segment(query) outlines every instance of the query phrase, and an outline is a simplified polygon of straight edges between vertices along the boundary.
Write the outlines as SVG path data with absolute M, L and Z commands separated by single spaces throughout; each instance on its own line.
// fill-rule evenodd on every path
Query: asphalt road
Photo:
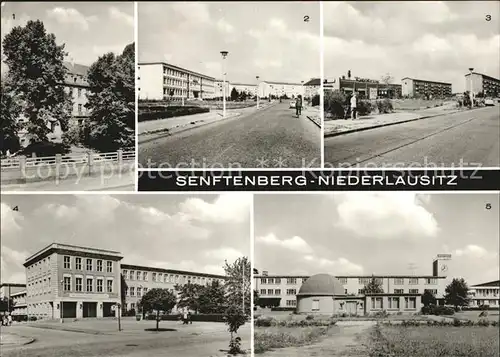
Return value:
M 297 118 L 293 109 L 289 109 L 289 102 L 274 105 L 265 109 L 245 114 L 239 117 L 210 124 L 141 144 L 139 148 L 139 161 L 143 168 L 269 168 L 287 167 L 296 168 L 321 166 L 321 131 L 314 123 L 304 116 Z
M 435 167 L 500 167 L 500 119 L 499 106 L 494 106 L 468 111 L 363 131 L 329 138 L 325 138 L 325 168 L 360 167 L 410 168 Z

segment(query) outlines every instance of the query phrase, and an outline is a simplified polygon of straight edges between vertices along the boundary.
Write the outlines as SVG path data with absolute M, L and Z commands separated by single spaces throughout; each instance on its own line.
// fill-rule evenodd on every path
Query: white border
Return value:
M 319 1 L 320 15 L 320 30 L 319 28 L 320 36 L 320 96 L 320 122 L 321 126 L 320 130 L 321 134 L 320 142 L 321 148 L 321 168 L 324 168 L 325 159 L 324 158 L 324 97 L 324 83 L 323 85 L 324 79 L 324 20 L 323 13 L 324 15 L 323 5 L 323 1 Z
M 251 290 L 250 300 L 251 302 L 251 316 L 250 320 L 251 326 L 250 325 L 251 337 L 250 341 L 251 351 L 251 356 L 254 356 L 254 288 L 255 290 L 254 281 L 255 254 L 254 249 L 254 230 L 255 226 L 254 221 L 254 199 L 255 195 L 251 193 L 250 208 L 250 252 L 251 272 L 251 276 L 250 274 L 251 280 L 250 284 Z
M 134 130 L 135 134 L 135 173 L 134 192 L 138 192 L 138 169 L 139 165 L 138 158 L 138 99 L 139 95 L 138 86 L 138 2 L 134 0 L 134 40 L 135 62 L 134 78 L 135 92 L 135 126 Z

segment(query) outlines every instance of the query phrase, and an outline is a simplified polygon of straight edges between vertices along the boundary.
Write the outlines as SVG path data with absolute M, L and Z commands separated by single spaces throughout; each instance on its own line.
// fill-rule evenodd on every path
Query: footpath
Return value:
M 0 331 L 0 345 L 3 346 L 20 346 L 24 345 L 29 344 L 35 341 L 35 339 L 18 335 L 13 333 L 7 332 L 6 332 L 4 327 Z
M 321 128 L 321 118 L 320 113 L 319 106 L 314 107 L 310 106 L 305 106 L 302 111 L 302 115 L 303 115 L 313 122 L 316 125 L 320 128 Z
M 350 119 L 345 120 L 341 119 L 333 120 L 329 120 L 325 119 L 324 137 L 329 137 L 341 135 L 364 130 L 413 121 L 417 120 L 426 119 L 438 116 L 451 114 L 469 109 L 460 109 L 451 103 L 447 105 L 408 112 L 401 111 L 388 114 L 379 114 L 364 116 L 362 116 L 354 120 Z
M 207 113 L 196 114 L 171 118 L 147 121 L 138 123 L 138 136 L 139 142 L 147 140 L 154 134 L 169 134 L 169 135 L 181 132 L 185 130 L 198 127 L 212 123 L 238 117 L 242 115 L 265 109 L 274 104 L 273 102 L 269 103 L 264 103 L 260 104 L 259 109 L 252 107 L 237 109 L 228 109 L 226 112 L 226 117 L 222 117 L 222 110 L 213 110 Z

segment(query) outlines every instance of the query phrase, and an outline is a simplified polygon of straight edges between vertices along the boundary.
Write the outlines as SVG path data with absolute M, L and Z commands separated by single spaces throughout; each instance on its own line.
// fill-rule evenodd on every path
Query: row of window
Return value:
M 63 265 L 64 269 L 72 269 L 72 256 L 63 256 Z M 94 259 L 90 258 L 85 258 L 85 271 L 94 271 Z M 83 265 L 83 259 L 79 257 L 74 257 L 74 270 L 83 270 L 82 263 Z M 97 259 L 95 263 L 95 271 L 99 272 L 103 272 L 103 260 Z M 113 273 L 113 261 L 106 261 L 106 273 Z
M 261 278 L 261 284 L 281 284 L 281 278 Z M 300 279 L 296 278 L 286 278 L 286 284 L 295 284 L 300 283 Z M 308 279 L 302 279 L 302 283 L 306 281 Z
M 223 279 L 210 278 L 195 276 L 192 277 L 184 275 L 176 275 L 172 274 L 164 273 L 151 272 L 151 279 L 153 282 L 166 283 L 190 283 L 202 285 L 218 280 L 223 284 Z M 148 281 L 150 272 L 129 270 L 122 270 L 122 274 L 125 280 Z
M 281 278 L 260 278 L 261 284 L 281 284 Z M 437 285 L 437 279 L 433 278 L 425 278 L 423 282 L 427 285 Z M 300 279 L 296 278 L 286 278 L 286 284 L 295 284 L 300 283 Z M 405 279 L 403 278 L 393 278 L 394 285 L 405 285 Z M 408 284 L 413 285 L 417 285 L 421 282 L 419 278 L 408 278 Z M 372 278 L 358 278 L 358 283 L 364 285 L 368 284 Z M 342 284 L 348 284 L 348 278 L 338 278 L 339 282 Z M 383 284 L 383 279 L 381 278 L 376 278 L 377 284 Z M 306 281 L 308 279 L 302 279 L 302 283 Z
M 29 280 L 33 275 L 36 275 L 40 273 L 44 270 L 50 270 L 50 257 L 47 257 L 33 264 L 27 268 L 27 276 Z
M 47 294 L 51 294 L 51 280 L 50 276 L 45 278 L 30 282 L 27 285 L 27 296 L 29 297 Z
M 74 291 L 72 284 L 72 277 L 65 276 L 63 280 L 63 290 L 66 292 L 76 291 L 77 292 L 91 292 L 104 293 L 104 278 L 98 278 L 96 279 L 87 277 L 85 280 L 85 286 L 83 285 L 84 281 L 83 277 L 75 277 L 74 282 Z M 113 293 L 113 279 L 107 279 L 105 288 L 107 293 Z
M 296 305 L 296 300 L 286 300 L 286 306 L 289 307 L 295 307 Z
M 383 308 L 392 309 L 400 309 L 400 298 L 398 297 L 389 297 L 387 302 L 388 304 L 385 308 L 384 303 L 384 302 L 383 298 L 376 297 L 372 297 L 371 300 L 372 309 L 385 309 Z M 404 303 L 405 309 L 416 309 L 416 297 L 405 297 L 404 299 Z
M 125 290 L 125 296 L 135 297 L 142 297 L 142 294 L 146 294 L 148 290 L 148 288 L 144 287 L 145 288 L 137 287 L 137 289 L 134 287 L 126 287 Z M 173 289 L 172 290 L 173 292 Z

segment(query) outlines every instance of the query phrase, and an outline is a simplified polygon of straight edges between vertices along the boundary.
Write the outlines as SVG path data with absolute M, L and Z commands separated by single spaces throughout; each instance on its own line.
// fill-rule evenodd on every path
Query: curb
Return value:
M 40 326 L 30 325 L 29 327 L 37 328 L 41 329 L 52 330 L 62 331 L 69 332 L 82 333 L 94 335 L 109 335 L 109 333 L 104 333 L 106 332 L 87 330 L 83 329 L 71 328 L 59 328 L 55 326 L 41 325 Z
M 309 120 L 313 122 L 317 127 L 321 129 L 322 128 L 321 124 L 319 124 L 314 120 L 310 117 L 312 116 L 306 116 Z M 321 122 L 321 117 L 320 120 Z
M 26 337 L 22 336 L 18 336 L 28 340 L 27 342 L 21 343 L 0 343 L 1 346 L 23 346 L 34 343 L 36 340 L 36 338 Z

